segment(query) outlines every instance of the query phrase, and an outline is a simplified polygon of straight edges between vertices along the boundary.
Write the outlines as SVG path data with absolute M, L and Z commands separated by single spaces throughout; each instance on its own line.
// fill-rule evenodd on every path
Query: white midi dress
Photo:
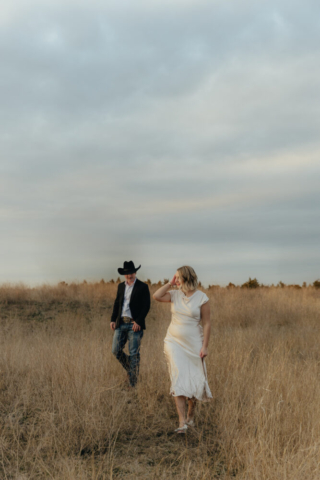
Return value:
M 184 396 L 204 401 L 208 400 L 212 398 L 207 379 L 207 373 L 204 359 L 200 359 L 200 351 L 202 347 L 203 337 L 203 330 L 200 324 L 201 316 L 201 306 L 209 300 L 206 294 L 198 290 L 193 295 L 188 298 L 181 290 L 169 290 L 171 297 L 171 307 L 172 319 L 168 329 L 164 342 L 164 351 L 168 365 L 171 382 L 171 386 L 170 393 L 174 396 Z

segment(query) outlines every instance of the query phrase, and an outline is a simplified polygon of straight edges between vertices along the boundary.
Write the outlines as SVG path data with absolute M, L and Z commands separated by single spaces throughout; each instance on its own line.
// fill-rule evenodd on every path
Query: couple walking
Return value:
M 171 303 L 172 318 L 164 342 L 164 351 L 168 365 L 171 382 L 170 392 L 174 397 L 179 418 L 179 426 L 175 432 L 180 433 L 185 433 L 188 427 L 194 425 L 194 414 L 197 400 L 204 401 L 212 398 L 207 379 L 206 365 L 204 359 L 208 353 L 208 345 L 210 333 L 210 308 L 207 295 L 198 289 L 198 277 L 191 266 L 183 266 L 177 270 L 171 281 L 159 288 L 153 295 L 154 299 L 160 302 Z M 150 308 L 150 295 L 148 285 L 137 279 L 136 274 L 140 267 L 135 268 L 134 262 L 124 262 L 124 267 L 118 269 L 119 274 L 125 276 L 125 281 L 119 284 L 112 315 L 110 327 L 114 332 L 112 352 L 127 372 L 131 388 L 136 385 L 139 371 L 140 355 L 140 346 L 145 326 L 145 320 Z M 129 355 L 124 353 L 123 348 L 128 340 L 129 346 Z M 188 409 L 185 408 L 188 400 Z

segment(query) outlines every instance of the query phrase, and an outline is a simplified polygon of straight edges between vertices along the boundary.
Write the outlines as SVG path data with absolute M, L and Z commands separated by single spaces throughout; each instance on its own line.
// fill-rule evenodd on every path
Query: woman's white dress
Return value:
M 171 381 L 171 386 L 170 393 L 174 396 L 185 396 L 189 398 L 195 398 L 202 401 L 212 398 L 207 379 L 207 375 L 205 361 L 200 358 L 200 351 L 202 347 L 203 337 L 203 330 L 200 324 L 201 314 L 200 307 L 209 300 L 206 294 L 198 290 L 193 295 L 188 298 L 181 290 L 169 290 L 171 297 L 171 307 L 172 319 L 164 341 L 164 351 L 168 365 Z

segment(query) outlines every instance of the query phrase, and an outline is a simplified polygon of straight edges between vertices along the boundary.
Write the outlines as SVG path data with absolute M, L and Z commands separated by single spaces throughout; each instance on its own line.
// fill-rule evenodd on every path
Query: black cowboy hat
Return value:
M 124 268 L 118 268 L 118 271 L 120 275 L 128 275 L 134 273 L 140 269 L 141 268 L 141 264 L 138 268 L 135 268 L 133 261 L 128 261 L 130 262 L 125 261 L 123 267 Z

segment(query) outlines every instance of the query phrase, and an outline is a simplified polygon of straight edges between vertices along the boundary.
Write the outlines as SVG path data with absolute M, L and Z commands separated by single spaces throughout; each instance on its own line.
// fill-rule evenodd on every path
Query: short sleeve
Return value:
M 208 296 L 204 293 L 202 293 L 201 301 L 200 302 L 200 306 L 201 306 L 208 302 L 209 300 Z
M 171 290 L 169 291 L 171 298 L 171 302 L 174 303 L 174 301 L 175 301 L 177 297 L 176 296 L 178 291 L 176 290 Z

